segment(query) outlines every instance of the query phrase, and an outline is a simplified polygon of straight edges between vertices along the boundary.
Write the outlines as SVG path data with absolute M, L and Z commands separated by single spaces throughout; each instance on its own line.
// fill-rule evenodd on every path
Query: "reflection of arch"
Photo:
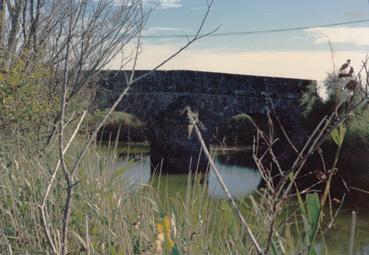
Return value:
M 144 142 L 148 140 L 147 129 L 147 124 L 136 116 L 129 113 L 118 111 L 114 111 L 108 120 L 103 127 L 99 131 L 97 136 L 98 140 L 107 141 L 116 141 L 119 132 L 118 140 L 121 142 Z
M 241 167 L 245 167 L 253 169 L 257 169 L 253 156 L 252 149 L 248 150 L 232 151 L 220 151 L 216 152 L 215 157 L 216 161 L 224 165 L 229 165 Z

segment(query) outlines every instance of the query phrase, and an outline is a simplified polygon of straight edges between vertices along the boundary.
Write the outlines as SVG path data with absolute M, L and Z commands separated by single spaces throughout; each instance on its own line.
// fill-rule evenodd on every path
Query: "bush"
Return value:
M 119 136 L 118 140 L 122 142 L 146 142 L 148 139 L 148 131 L 146 125 L 140 120 L 134 116 L 128 113 L 115 111 L 111 115 L 101 130 L 100 129 L 97 136 L 97 140 L 107 141 L 111 140 L 115 140 L 119 131 Z M 89 126 L 88 129 L 95 126 L 102 118 L 106 113 L 106 111 L 97 111 L 90 115 L 87 121 L 88 122 L 87 126 Z
M 348 178 L 358 176 L 369 176 L 369 111 L 367 110 L 360 115 L 350 121 L 343 146 L 343 153 L 342 158 L 346 160 L 342 160 L 342 164 L 350 173 Z
M 0 129 L 8 133 L 13 130 L 17 130 L 24 134 L 39 129 L 44 119 L 48 114 L 51 108 L 45 92 L 44 87 L 47 75 L 47 68 L 42 65 L 36 66 L 31 71 L 23 60 L 19 59 L 8 69 L 4 68 L 0 70 Z
M 349 185 L 365 186 L 369 186 L 369 110 L 361 109 L 361 112 L 347 120 L 345 124 L 347 129 L 340 156 L 337 167 L 340 169 L 340 174 L 347 181 Z M 319 96 L 315 85 L 310 85 L 302 96 L 301 103 L 304 110 L 304 124 L 310 134 L 323 117 L 332 113 L 339 102 L 346 102 L 350 92 L 344 89 L 345 85 L 349 79 L 341 78 L 334 74 L 329 74 L 324 83 L 327 93 L 327 100 L 325 101 Z M 329 167 L 333 162 L 337 147 L 332 140 L 327 140 L 322 146 L 323 152 Z M 310 160 L 310 167 L 309 171 L 313 170 L 318 167 L 320 161 L 318 154 Z M 359 100 L 360 96 L 359 94 L 355 100 Z

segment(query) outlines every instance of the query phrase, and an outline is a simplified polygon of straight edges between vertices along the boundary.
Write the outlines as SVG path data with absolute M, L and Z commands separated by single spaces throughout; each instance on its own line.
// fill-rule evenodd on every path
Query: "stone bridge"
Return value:
M 163 172 L 180 173 L 206 169 L 207 161 L 201 155 L 200 145 L 195 134 L 191 132 L 191 124 L 188 118 L 186 109 L 190 109 L 197 117 L 203 128 L 202 132 L 207 146 L 210 142 L 210 136 L 218 124 L 240 113 L 244 113 L 254 116 L 266 116 L 268 111 L 272 110 L 283 122 L 294 141 L 298 144 L 303 138 L 303 131 L 301 123 L 301 109 L 299 105 L 300 98 L 306 86 L 313 82 L 308 80 L 241 75 L 192 71 L 156 71 L 133 85 L 128 94 L 115 110 L 129 113 L 137 117 L 148 125 L 151 148 L 150 156 L 153 169 L 160 167 Z M 96 102 L 99 109 L 110 108 L 118 96 L 126 87 L 125 76 L 124 71 L 104 71 L 96 97 Z M 136 71 L 136 77 L 146 72 L 144 71 Z

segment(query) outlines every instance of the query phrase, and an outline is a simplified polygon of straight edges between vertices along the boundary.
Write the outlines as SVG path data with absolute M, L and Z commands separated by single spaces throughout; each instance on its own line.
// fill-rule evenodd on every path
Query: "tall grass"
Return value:
M 223 201 L 210 201 L 205 191 L 205 187 L 200 185 L 198 180 L 190 182 L 187 190 L 184 195 L 159 193 L 159 188 L 151 183 L 142 187 L 139 191 L 130 192 L 122 177 L 125 169 L 115 169 L 116 161 L 114 153 L 102 154 L 93 145 L 81 166 L 72 214 L 70 241 L 70 249 L 73 254 L 85 253 L 100 254 L 142 254 L 145 250 L 148 254 L 156 252 L 155 242 L 157 238 L 156 225 L 165 214 L 172 217 L 176 227 L 176 233 L 172 238 L 181 251 L 199 254 L 208 251 L 214 254 L 240 250 L 239 240 L 242 236 L 240 227 L 236 226 L 230 210 Z M 46 249 L 40 218 L 39 208 L 51 170 L 57 159 L 57 154 L 52 152 L 44 157 L 28 156 L 27 149 L 18 152 L 1 159 L 1 197 L 0 202 L 1 214 L 0 219 L 2 239 L 2 251 L 11 250 L 15 254 L 31 254 L 44 253 Z M 58 230 L 62 213 L 65 187 L 58 181 L 56 187 L 49 196 L 48 210 L 54 238 L 58 244 L 59 235 Z M 161 180 L 161 189 L 165 188 L 165 180 Z
M 216 200 L 209 198 L 206 184 L 201 184 L 198 176 L 189 174 L 185 190 L 178 192 L 168 189 L 169 177 L 157 177 L 134 192 L 124 180 L 123 174 L 133 163 L 127 160 L 123 166 L 117 169 L 116 149 L 101 150 L 95 144 L 89 150 L 80 167 L 72 211 L 69 239 L 69 249 L 71 254 L 246 254 L 256 254 L 253 244 L 233 212 L 230 204 L 225 200 Z M 0 159 L 0 248 L 3 254 L 47 254 L 47 243 L 41 222 L 40 208 L 47 185 L 58 158 L 57 150 L 53 148 L 40 155 L 34 152 L 34 148 L 30 145 L 20 148 L 15 145 L 9 145 L 6 150 L 10 153 L 3 153 Z M 272 240 L 272 254 L 296 254 L 304 251 L 313 242 L 308 237 L 311 233 L 312 224 L 320 230 L 320 223 L 311 219 L 312 207 L 301 200 L 301 204 L 291 200 L 284 208 L 283 216 L 276 219 L 276 228 Z M 268 242 L 268 221 L 266 212 L 269 205 L 265 192 L 262 188 L 255 194 L 236 201 L 262 246 Z M 48 200 L 47 209 L 52 239 L 60 249 L 60 228 L 65 197 L 65 185 L 62 180 L 63 176 L 59 176 Z M 161 237 L 159 225 L 167 218 L 171 219 L 168 236 L 173 243 L 169 245 L 166 239 Z M 66 157 L 67 163 L 71 162 L 79 148 L 78 143 L 74 143 Z M 307 211 L 302 210 L 306 205 Z

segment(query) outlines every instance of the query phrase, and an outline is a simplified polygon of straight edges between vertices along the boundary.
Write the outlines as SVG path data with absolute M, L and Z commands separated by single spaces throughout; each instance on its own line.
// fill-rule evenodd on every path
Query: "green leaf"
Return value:
M 309 241 L 311 246 L 310 250 L 308 254 L 311 255 L 315 255 L 316 253 L 315 249 L 313 248 L 314 246 L 313 244 L 315 240 L 317 229 L 319 224 L 320 212 L 320 204 L 319 197 L 317 193 L 312 193 L 314 194 L 307 194 L 306 198 L 307 216 L 308 214 L 309 231 L 308 235 L 309 237 Z
M 172 255 L 181 255 L 180 251 L 179 250 L 176 245 L 172 248 Z
M 297 197 L 299 208 L 301 212 L 303 220 L 304 228 L 307 231 L 309 231 L 309 224 L 307 218 L 308 220 L 308 215 L 306 209 L 305 204 L 303 200 L 299 191 L 297 189 L 296 195 L 297 193 Z
M 334 142 L 339 146 L 341 146 L 344 140 L 345 135 L 346 131 L 346 127 L 342 124 L 336 128 L 332 131 L 331 136 Z
M 307 212 L 309 223 L 310 228 L 313 229 L 314 229 L 317 224 L 318 224 L 320 211 L 320 204 L 319 197 L 317 193 L 312 193 L 314 194 L 307 194 L 306 198 Z
M 279 255 L 277 246 L 274 241 L 272 241 L 271 246 L 271 250 L 273 255 L 278 255 L 278 253 Z

